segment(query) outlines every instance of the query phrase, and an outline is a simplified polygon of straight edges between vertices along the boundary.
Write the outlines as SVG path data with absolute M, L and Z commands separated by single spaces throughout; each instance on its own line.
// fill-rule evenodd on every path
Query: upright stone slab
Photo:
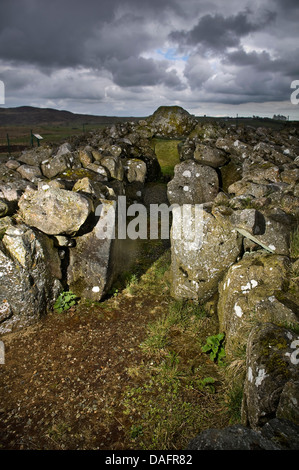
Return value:
M 188 239 L 190 230 L 194 230 L 197 235 L 201 234 L 200 240 L 196 242 L 182 238 L 175 238 L 176 228 L 176 221 L 174 217 L 171 233 L 171 252 L 172 260 L 171 264 L 172 286 L 172 292 L 175 298 L 184 299 L 193 299 L 199 301 L 206 301 L 217 292 L 218 284 L 227 270 L 236 260 L 240 253 L 242 241 L 239 237 L 237 231 L 233 230 L 228 222 L 221 223 L 210 213 L 202 209 L 201 212 L 202 216 L 196 220 L 196 211 L 195 204 L 191 206 L 191 216 L 189 220 L 182 220 L 181 224 Z
M 113 281 L 117 261 L 114 256 L 114 251 L 116 239 L 114 238 L 115 222 L 115 211 L 116 205 L 114 201 L 102 200 L 102 210 L 95 212 L 100 214 L 100 218 L 92 231 L 77 238 L 75 247 L 70 249 L 69 264 L 67 275 L 68 284 L 70 290 L 80 297 L 94 301 L 99 301 L 109 290 Z

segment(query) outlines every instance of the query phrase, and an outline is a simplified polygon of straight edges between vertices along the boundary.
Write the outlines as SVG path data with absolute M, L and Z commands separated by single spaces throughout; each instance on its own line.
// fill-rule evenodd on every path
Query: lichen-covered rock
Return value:
M 109 172 L 111 178 L 123 181 L 124 177 L 124 167 L 122 161 L 119 156 L 115 155 L 111 155 L 109 156 L 104 156 L 100 161 L 102 166 L 106 168 Z M 146 170 L 146 166 L 143 161 L 142 163 L 143 163 L 145 167 L 145 172 Z
M 299 335 L 288 329 L 269 323 L 257 324 L 252 330 L 249 336 L 247 348 L 246 367 L 246 374 L 242 410 L 242 419 L 244 424 L 249 424 L 251 428 L 258 429 L 276 415 L 282 392 L 286 383 L 292 380 L 298 381 L 299 377 L 298 363 L 295 359 L 294 354 L 295 344 L 299 344 Z
M 8 218 L 4 234 L 0 246 L 0 271 L 1 279 L 0 302 L 0 333 L 6 333 L 29 325 L 38 320 L 51 309 L 62 288 L 60 281 L 62 277 L 59 257 L 52 240 L 42 233 L 23 224 L 16 225 Z
M 299 426 L 290 420 L 282 418 L 273 418 L 266 423 L 261 430 L 261 434 L 267 439 L 271 440 L 274 444 L 278 446 L 283 450 L 299 450 Z
M 110 194 L 109 189 L 105 184 L 98 181 L 92 181 L 90 178 L 86 177 L 85 178 L 79 179 L 74 185 L 72 189 L 72 191 L 79 192 L 87 195 L 92 197 L 94 201 L 101 199 L 110 199 Z
M 39 167 L 35 166 L 32 166 L 24 164 L 19 166 L 16 171 L 17 171 L 21 174 L 22 178 L 26 179 L 34 183 L 38 181 L 39 180 L 43 179 L 43 176 Z
M 276 417 L 286 419 L 298 425 L 299 427 L 299 406 L 298 408 L 299 400 L 299 376 L 297 380 L 291 380 L 285 383 L 281 393 L 278 405 L 276 412 Z M 294 364 L 295 363 L 299 366 L 299 350 L 294 348 L 294 351 L 292 352 Z M 299 342 L 292 345 L 294 346 L 299 346 Z M 299 440 L 299 434 L 298 437 Z
M 18 159 L 18 161 L 27 165 L 34 166 L 39 166 L 45 161 L 49 159 L 53 154 L 53 149 L 49 147 L 45 146 L 40 146 L 42 147 L 38 147 L 28 150 L 24 151 Z
M 296 220 L 279 208 L 264 210 L 262 212 L 255 209 L 247 209 L 234 211 L 230 218 L 233 227 L 237 229 L 243 236 L 251 240 L 268 251 L 277 254 L 289 256 L 290 252 L 290 235 L 296 225 Z
M 251 328 L 258 322 L 265 322 L 298 324 L 297 318 L 289 303 L 284 301 L 283 291 L 288 292 L 291 265 L 288 257 L 268 254 L 262 251 L 248 254 L 228 269 L 226 274 L 219 286 L 218 314 L 220 331 L 226 334 L 226 354 L 230 358 L 246 347 L 247 341 Z M 296 302 L 294 298 L 294 307 Z
M 138 182 L 143 183 L 145 182 L 147 169 L 145 162 L 141 160 L 137 159 L 128 159 L 125 164 L 125 174 L 127 179 L 129 183 Z
M 202 431 L 199 435 L 192 439 L 188 445 L 187 450 L 249 450 L 253 451 L 260 450 L 279 450 L 282 448 L 268 439 L 261 434 L 247 427 L 238 424 L 222 429 L 209 429 Z
M 115 228 L 115 215 L 114 208 L 116 207 L 114 201 L 101 200 L 102 205 L 98 222 L 92 231 L 76 238 L 76 246 L 70 249 L 69 264 L 67 274 L 68 283 L 70 290 L 80 297 L 94 301 L 99 301 L 108 291 L 114 278 L 117 262 L 114 253 L 115 238 L 112 234 Z M 108 228 L 107 233 L 104 229 Z
M 214 147 L 214 146 L 201 143 L 198 143 L 195 148 L 194 153 L 194 159 L 200 163 L 204 165 L 210 166 L 214 168 L 218 168 L 224 165 L 228 162 L 227 154 L 223 151 Z
M 0 199 L 0 217 L 4 217 L 4 216 L 8 215 L 9 209 L 9 208 L 8 204 L 4 201 Z
M 182 108 L 178 106 L 160 106 L 147 120 L 148 125 L 152 127 L 154 135 L 165 137 L 169 137 L 176 138 L 186 136 L 190 133 L 197 123 L 196 118 L 188 113 L 187 111 Z
M 179 218 L 183 231 L 183 236 L 176 238 L 176 220 L 175 216 L 177 209 L 173 211 L 174 216 L 171 233 L 171 261 L 172 293 L 175 298 L 184 299 L 192 299 L 203 302 L 207 300 L 217 292 L 218 284 L 228 269 L 236 260 L 240 253 L 242 241 L 237 232 L 231 228 L 230 224 L 223 221 L 221 223 L 211 214 L 205 210 L 200 211 L 201 215 L 197 220 L 195 206 L 191 206 L 191 216 L 187 221 L 183 219 L 184 215 L 183 208 L 179 214 Z M 192 232 L 201 238 L 192 240 Z
M 19 206 L 20 214 L 26 224 L 37 228 L 43 232 L 50 235 L 57 235 L 62 234 L 69 235 L 73 235 L 78 232 L 87 219 L 93 208 L 92 201 L 84 195 L 71 191 L 53 188 L 45 186 L 45 188 L 37 191 L 31 190 L 24 193 L 19 201 Z
M 211 201 L 215 198 L 219 190 L 219 180 L 216 170 L 211 167 L 199 164 L 193 160 L 187 160 L 175 166 L 173 179 L 168 183 L 167 190 L 168 199 L 171 205 L 175 203 L 180 205 L 185 204 L 200 204 Z

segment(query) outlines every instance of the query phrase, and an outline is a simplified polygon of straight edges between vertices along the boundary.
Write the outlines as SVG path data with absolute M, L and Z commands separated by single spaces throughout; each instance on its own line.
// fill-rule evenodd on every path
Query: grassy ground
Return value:
M 180 162 L 179 157 L 177 146 L 182 141 L 178 140 L 173 140 L 153 138 L 152 141 L 152 146 L 158 158 L 161 168 L 162 172 L 164 176 L 173 177 L 174 173 L 174 166 Z

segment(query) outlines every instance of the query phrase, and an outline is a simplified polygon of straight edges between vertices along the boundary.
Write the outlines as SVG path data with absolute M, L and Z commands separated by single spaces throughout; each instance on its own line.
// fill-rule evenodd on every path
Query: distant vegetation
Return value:
M 43 143 L 51 144 L 68 139 L 72 136 L 81 134 L 120 122 L 133 121 L 137 121 L 145 117 L 138 117 L 95 116 L 82 114 L 75 114 L 68 111 L 62 111 L 45 108 L 46 109 L 24 106 L 15 108 L 0 108 L 0 154 L 8 154 L 8 149 L 7 134 L 9 139 L 11 153 L 18 153 L 25 148 L 31 146 L 31 132 L 40 134 L 43 138 Z M 254 127 L 269 127 L 278 130 L 288 126 L 299 126 L 298 121 L 281 121 L 268 118 L 252 117 L 240 117 L 236 118 L 224 117 L 220 118 L 207 116 L 197 116 L 199 122 L 205 123 L 209 122 L 213 123 L 217 122 L 223 125 L 234 125 L 243 126 L 248 125 Z M 171 159 L 175 160 L 177 158 L 173 150 L 176 145 L 174 141 L 170 146 Z M 165 174 L 172 174 L 172 163 L 170 163 L 169 168 L 165 168 Z M 157 152 L 163 144 L 158 140 L 156 140 Z

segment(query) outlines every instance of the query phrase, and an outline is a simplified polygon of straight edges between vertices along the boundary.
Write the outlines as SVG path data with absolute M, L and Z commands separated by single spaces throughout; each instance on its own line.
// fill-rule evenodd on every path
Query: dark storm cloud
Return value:
M 211 49 L 222 50 L 231 47 L 239 46 L 241 37 L 248 35 L 250 33 L 261 30 L 275 19 L 277 13 L 268 11 L 264 12 L 264 18 L 254 22 L 250 18 L 250 11 L 246 10 L 230 16 L 225 17 L 221 14 L 207 14 L 200 18 L 197 24 L 189 31 L 175 31 L 170 34 L 170 39 L 188 45 L 195 45 L 200 44 Z
M 152 86 L 163 83 L 172 88 L 178 88 L 181 86 L 181 82 L 175 71 L 166 71 L 167 64 L 160 62 L 156 62 L 152 59 L 146 59 L 142 57 L 137 58 L 135 57 L 129 57 L 128 59 L 121 61 L 113 60 L 109 65 L 109 69 L 112 73 L 114 80 L 114 82 L 120 86 L 137 86 L 141 84 L 144 86 Z
M 297 39 L 298 35 L 299 0 L 213 0 L 92 0 L 0 0 L 0 79 L 4 81 L 8 96 L 13 97 L 14 102 L 36 97 L 35 103 L 67 99 L 96 100 L 108 103 L 106 113 L 114 104 L 125 107 L 126 102 L 133 102 L 135 96 L 141 108 L 143 102 L 155 109 L 157 96 L 161 99 L 174 100 L 182 105 L 193 102 L 234 103 L 260 102 L 270 100 L 288 100 L 291 80 L 299 79 Z

